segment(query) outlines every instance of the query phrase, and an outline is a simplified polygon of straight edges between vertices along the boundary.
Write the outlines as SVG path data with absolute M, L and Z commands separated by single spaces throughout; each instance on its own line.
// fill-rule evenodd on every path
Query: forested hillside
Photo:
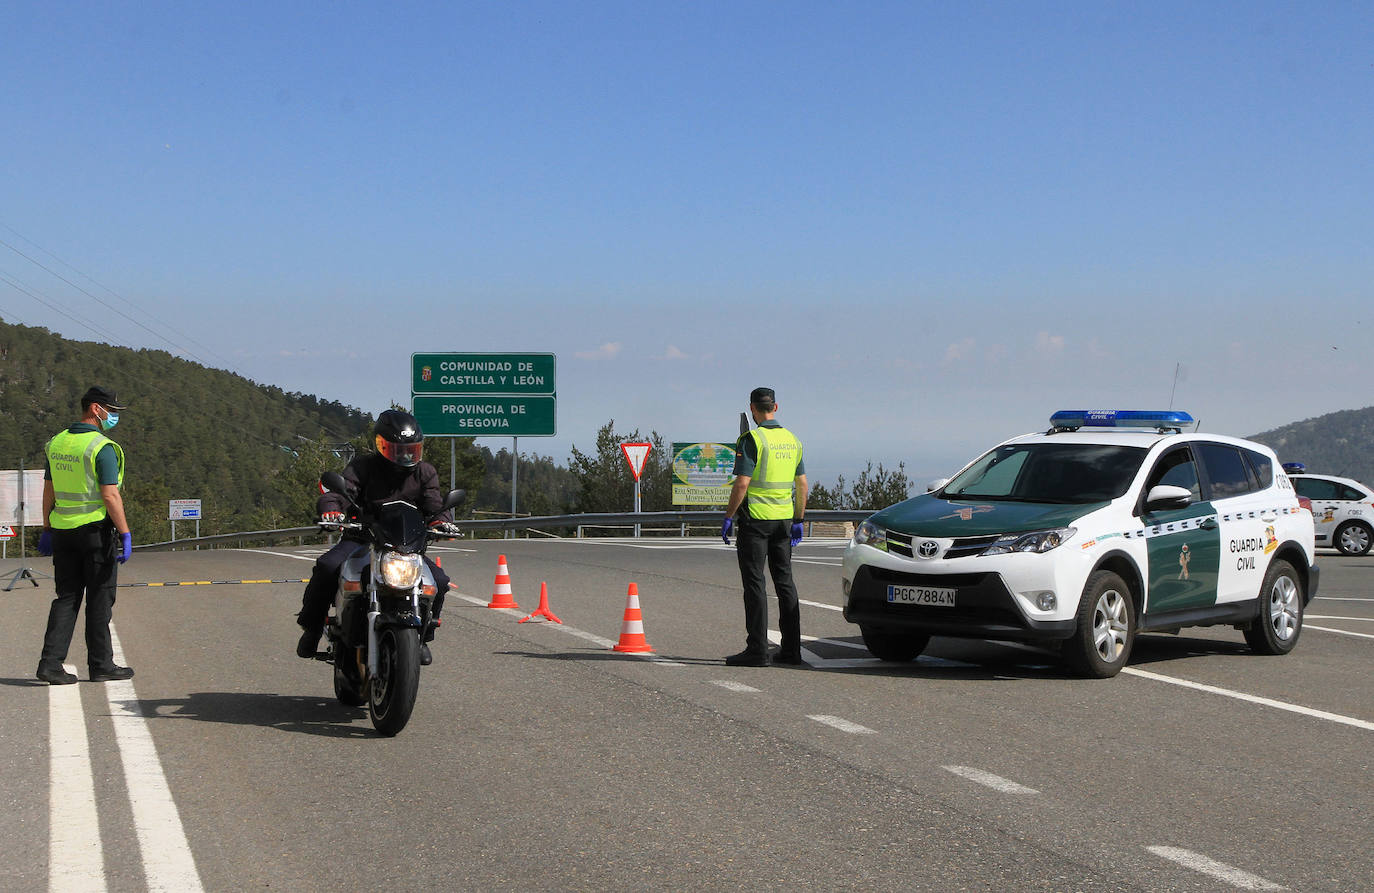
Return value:
M 1297 422 L 1251 437 L 1275 449 L 1282 462 L 1304 462 L 1309 472 L 1349 477 L 1374 486 L 1374 407 L 1341 411 Z

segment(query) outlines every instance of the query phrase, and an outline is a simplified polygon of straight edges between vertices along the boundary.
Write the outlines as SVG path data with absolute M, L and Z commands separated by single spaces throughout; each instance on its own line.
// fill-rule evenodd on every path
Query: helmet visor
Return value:
M 423 442 L 411 443 L 393 443 L 380 436 L 376 436 L 376 449 L 387 459 L 400 466 L 409 467 L 416 465 L 421 459 L 423 448 Z

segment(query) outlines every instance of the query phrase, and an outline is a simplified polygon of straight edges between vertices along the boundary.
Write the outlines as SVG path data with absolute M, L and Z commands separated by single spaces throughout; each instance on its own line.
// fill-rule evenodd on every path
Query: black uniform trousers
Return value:
M 83 598 L 85 602 L 85 635 L 88 667 L 92 672 L 108 671 L 114 664 L 110 623 L 116 598 L 117 572 L 117 537 L 112 523 L 105 519 L 68 530 L 53 529 L 52 539 L 55 597 L 50 608 L 40 665 L 59 668 L 66 659 Z
M 778 621 L 781 634 L 781 651 L 796 655 L 800 650 L 800 624 L 799 597 L 792 578 L 790 533 L 792 523 L 790 519 L 764 520 L 745 517 L 738 522 L 736 539 L 737 557 L 742 580 L 746 627 L 746 651 L 758 654 L 768 654 L 768 619 L 765 562 L 774 585 L 779 604 Z
M 336 593 L 343 563 L 357 552 L 367 548 L 367 544 L 345 538 L 341 540 L 318 558 L 303 594 L 301 611 L 298 615 L 298 624 L 304 628 L 323 627 Z M 445 595 L 450 586 L 450 579 L 442 569 L 426 556 L 424 560 L 435 580 L 436 590 L 431 609 L 433 617 L 437 619 L 441 613 Z M 432 629 L 426 636 L 432 639 Z

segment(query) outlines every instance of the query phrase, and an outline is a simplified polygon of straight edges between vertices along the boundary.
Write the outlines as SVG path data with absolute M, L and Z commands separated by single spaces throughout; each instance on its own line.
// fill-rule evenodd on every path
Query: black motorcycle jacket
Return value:
M 443 504 L 444 495 L 440 489 L 437 471 L 430 463 L 422 461 L 409 468 L 396 465 L 376 452 L 352 460 L 342 473 L 348 490 L 348 496 L 370 514 L 375 514 L 383 503 L 401 500 L 415 505 L 426 519 L 432 517 Z M 339 494 L 325 493 L 317 500 L 317 512 L 320 516 L 328 512 L 351 513 L 348 502 Z M 440 520 L 451 520 L 447 511 Z

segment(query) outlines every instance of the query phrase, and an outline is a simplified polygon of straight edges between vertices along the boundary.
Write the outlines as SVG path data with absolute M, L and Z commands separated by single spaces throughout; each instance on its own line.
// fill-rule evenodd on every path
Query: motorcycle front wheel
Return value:
M 369 683 L 369 709 L 373 726 L 381 735 L 394 736 L 404 728 L 411 716 L 418 690 L 420 663 L 420 644 L 418 631 L 412 628 L 386 628 L 378 631 L 377 675 Z

